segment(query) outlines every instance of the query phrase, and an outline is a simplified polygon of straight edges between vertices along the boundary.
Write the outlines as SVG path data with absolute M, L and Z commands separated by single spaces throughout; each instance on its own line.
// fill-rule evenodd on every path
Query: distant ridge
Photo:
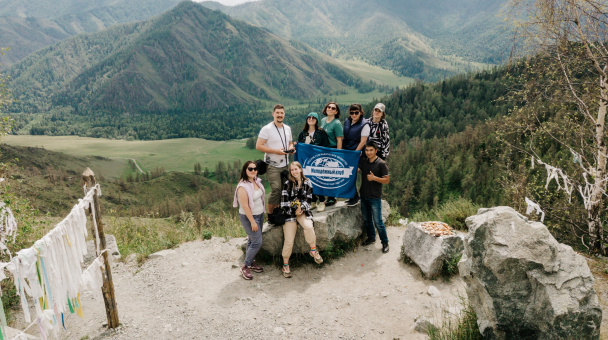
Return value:
M 11 51 L 0 57 L 0 61 L 4 69 L 37 50 L 63 40 L 77 34 L 97 32 L 117 24 L 146 20 L 171 8 L 178 4 L 180 0 L 97 0 L 93 1 L 71 0 L 38 0 L 34 1 L 14 0 L 0 0 L 0 47 L 10 47 Z
M 298 99 L 311 98 L 348 88 L 357 78 L 330 58 L 302 44 L 286 41 L 268 32 L 192 2 L 183 2 L 173 9 L 146 22 L 117 26 L 102 32 L 74 37 L 35 53 L 12 67 L 8 72 L 13 80 L 12 86 L 18 103 L 11 109 L 16 112 L 60 112 L 58 119 L 75 116 L 87 119 L 105 120 L 107 124 L 120 116 L 137 114 L 178 116 L 186 114 L 202 116 L 219 111 L 247 111 L 259 105 L 260 100 L 279 101 L 286 98 Z M 210 138 L 207 134 L 196 136 Z
M 209 1 L 203 2 L 204 6 L 220 10 L 232 16 L 269 30 L 280 36 L 301 41 L 329 55 L 346 58 L 360 58 L 392 70 L 401 75 L 432 81 L 475 68 L 470 62 L 498 64 L 507 59 L 510 33 L 503 25 L 498 13 L 507 0 L 431 0 L 427 1 L 411 0 L 289 0 L 261 0 L 232 7 Z

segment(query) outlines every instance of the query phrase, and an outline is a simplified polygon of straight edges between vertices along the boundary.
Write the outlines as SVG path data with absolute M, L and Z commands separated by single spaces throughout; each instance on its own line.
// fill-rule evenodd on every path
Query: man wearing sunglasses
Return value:
M 268 164 L 266 174 L 268 180 L 271 188 L 271 192 L 268 201 L 268 206 L 267 213 L 270 215 L 280 204 L 282 187 L 281 172 L 287 171 L 288 165 L 288 154 L 295 152 L 292 139 L 292 135 L 290 127 L 283 123 L 285 115 L 284 105 L 276 104 L 273 110 L 273 121 L 262 128 L 259 133 L 256 145 L 257 150 L 265 153 L 264 160 Z
M 360 151 L 364 148 L 370 133 L 370 127 L 367 120 L 364 117 L 364 112 L 360 104 L 352 104 L 349 109 L 350 117 L 347 118 L 344 123 L 344 133 L 343 148 L 346 150 L 351 150 Z M 359 201 L 359 194 L 355 189 L 355 196 L 346 201 L 346 204 L 350 206 L 356 205 Z

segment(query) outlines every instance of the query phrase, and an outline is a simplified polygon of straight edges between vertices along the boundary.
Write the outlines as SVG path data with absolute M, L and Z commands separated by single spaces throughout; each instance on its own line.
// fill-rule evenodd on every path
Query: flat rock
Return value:
M 465 239 L 463 257 L 459 264 L 459 271 L 466 284 L 467 297 L 478 318 L 477 323 L 481 333 L 487 339 L 599 339 L 602 311 L 593 287 L 593 277 L 584 258 L 573 251 L 571 247 L 557 242 L 544 224 L 530 221 L 510 207 L 496 207 L 489 209 L 480 209 L 477 214 L 466 219 L 469 232 Z
M 328 249 L 329 245 L 352 242 L 362 236 L 363 230 L 363 222 L 360 203 L 354 206 L 347 206 L 344 201 L 339 201 L 336 205 L 328 207 L 322 212 L 313 211 L 313 223 L 316 236 L 317 248 L 321 251 Z M 284 239 L 282 226 L 276 226 L 265 223 L 262 230 L 263 236 L 262 251 L 275 255 L 281 254 Z M 293 253 L 307 253 L 311 250 L 305 240 L 302 227 L 298 225 L 293 249 Z M 390 206 L 384 199 L 382 202 L 382 216 L 384 222 L 390 214 Z M 246 242 L 240 247 L 244 251 L 246 246 Z
M 455 235 L 441 236 L 438 237 L 425 233 L 418 222 L 410 222 L 407 226 L 403 238 L 402 256 L 412 262 L 419 267 L 424 275 L 428 278 L 436 278 L 441 272 L 444 261 L 448 261 L 461 255 L 464 248 L 463 243 L 464 234 L 458 231 L 454 231 Z
M 430 286 L 427 292 L 428 295 L 434 298 L 438 298 L 441 297 L 441 292 L 434 286 Z
M 152 254 L 148 256 L 149 259 L 162 258 L 166 257 L 168 255 L 176 253 L 176 251 L 172 249 L 166 249 Z
M 432 321 L 424 317 L 420 316 L 415 320 L 413 327 L 412 325 L 412 329 L 416 331 L 421 333 L 426 334 L 428 333 L 430 328 L 435 326 L 432 323 Z

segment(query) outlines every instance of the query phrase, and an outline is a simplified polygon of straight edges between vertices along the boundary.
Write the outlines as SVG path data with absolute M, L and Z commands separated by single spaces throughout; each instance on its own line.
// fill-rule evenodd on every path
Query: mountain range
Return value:
M 101 0 L 97 1 L 67 0 L 54 1 L 46 0 L 27 1 L 15 0 L 0 0 L 0 46 L 12 48 L 10 52 L 0 59 L 5 68 L 11 65 L 37 50 L 79 34 L 97 32 L 117 24 L 146 20 L 171 8 L 178 4 L 180 0 Z
M 234 6 L 224 6 L 216 2 L 206 1 L 202 5 L 221 10 L 229 15 L 265 28 L 285 38 L 301 41 L 331 56 L 346 58 L 358 58 L 394 70 L 397 74 L 429 80 L 436 80 L 455 73 L 472 69 L 471 62 L 494 64 L 503 62 L 508 55 L 508 46 L 511 31 L 503 27 L 500 12 L 506 0 L 435 0 L 425 1 L 403 0 L 378 0 L 374 1 L 356 0 L 335 1 L 331 0 L 261 0 Z
M 433 81 L 458 73 L 476 69 L 485 64 L 497 64 L 506 60 L 511 33 L 504 28 L 499 13 L 507 0 L 433 0 L 424 2 L 409 0 L 345 0 L 338 2 L 330 0 L 262 0 L 235 6 L 224 6 L 215 2 L 203 2 L 206 7 L 223 11 L 229 15 L 266 29 L 288 40 L 301 41 L 332 57 L 360 59 L 393 71 L 399 75 Z M 93 2 L 81 0 L 0 0 L 0 47 L 12 47 L 11 51 L 0 58 L 0 63 L 5 68 L 37 50 L 77 34 L 97 32 L 116 24 L 145 20 L 175 6 L 179 0 L 102 0 Z
M 65 114 L 92 118 L 138 114 L 166 114 L 179 115 L 185 112 L 207 114 L 216 111 L 246 111 L 264 101 L 276 102 L 286 98 L 299 99 L 316 97 L 333 92 L 345 90 L 359 79 L 333 59 L 300 43 L 286 41 L 263 29 L 255 27 L 192 2 L 183 2 L 168 12 L 144 22 L 116 26 L 98 33 L 75 36 L 32 54 L 9 69 L 8 74 L 12 79 L 12 86 L 17 103 L 11 109 L 16 112 L 55 112 L 65 119 Z

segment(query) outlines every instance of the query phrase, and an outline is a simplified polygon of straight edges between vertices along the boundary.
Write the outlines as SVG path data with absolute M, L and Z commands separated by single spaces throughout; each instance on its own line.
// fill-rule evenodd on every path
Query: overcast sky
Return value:
M 240 4 L 246 2 L 255 1 L 257 0 L 211 0 L 217 2 L 218 2 L 224 5 L 232 6 Z M 200 2 L 202 1 L 206 1 L 204 0 L 195 0 Z

